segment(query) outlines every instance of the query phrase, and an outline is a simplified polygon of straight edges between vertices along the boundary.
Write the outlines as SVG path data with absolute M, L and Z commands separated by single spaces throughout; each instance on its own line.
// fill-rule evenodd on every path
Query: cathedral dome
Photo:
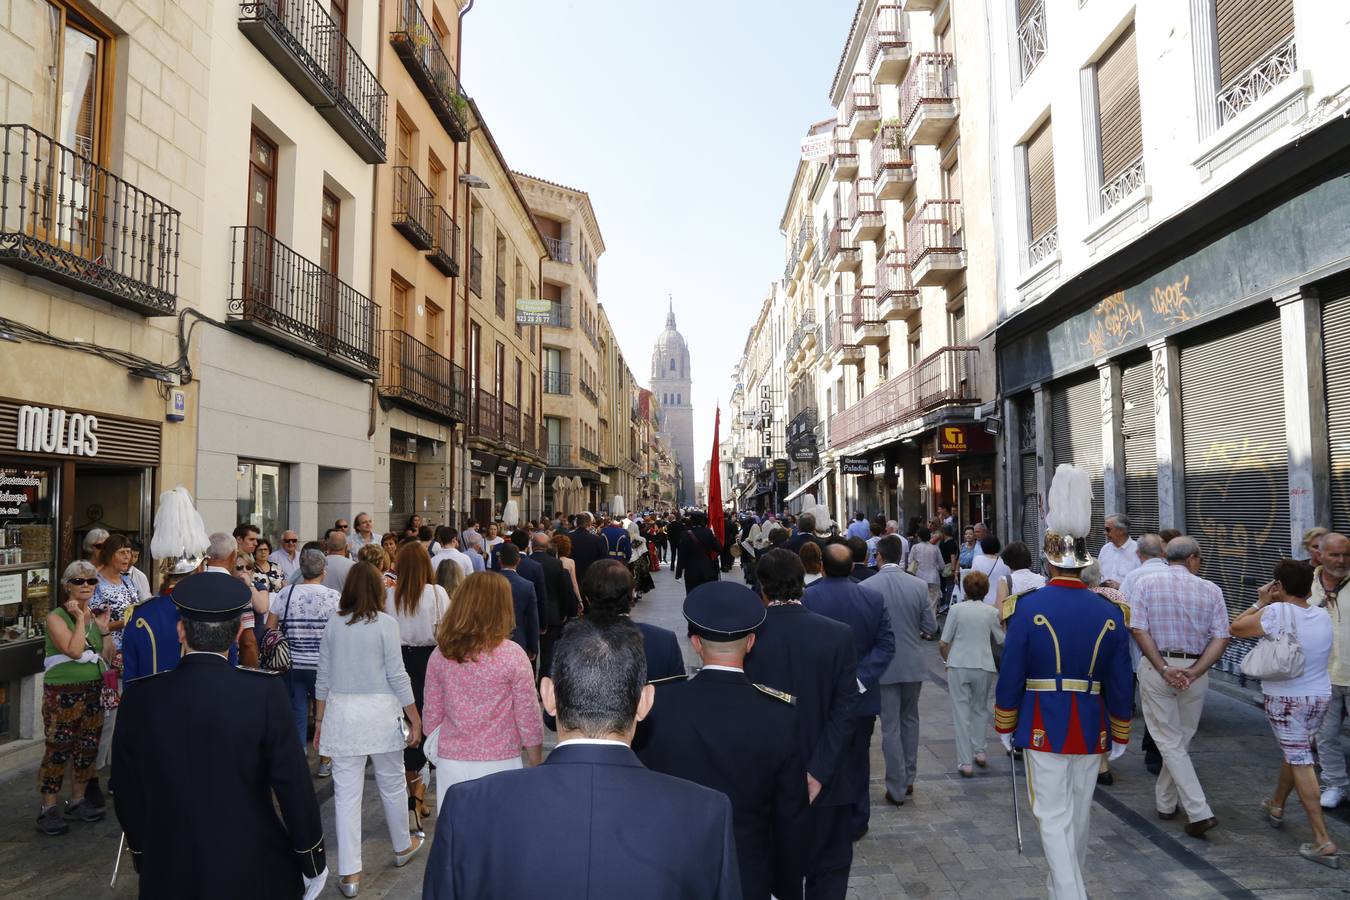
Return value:
M 668 312 L 665 328 L 658 337 L 652 355 L 652 381 L 689 380 L 689 352 L 685 339 L 676 328 L 676 322 L 672 307 Z

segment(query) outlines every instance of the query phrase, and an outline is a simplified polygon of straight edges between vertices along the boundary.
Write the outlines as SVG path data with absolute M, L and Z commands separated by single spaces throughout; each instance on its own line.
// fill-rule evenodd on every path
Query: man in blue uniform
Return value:
M 636 723 L 650 712 L 655 688 L 647 684 L 641 632 L 626 619 L 599 626 L 588 617 L 570 625 L 555 648 L 552 675 L 541 680 L 543 707 L 557 718 L 559 743 L 539 767 L 498 773 L 451 786 L 438 813 L 435 838 L 423 885 L 423 900 L 450 900 L 457 897 L 529 898 L 552 897 L 582 900 L 637 898 L 644 900 L 741 900 L 731 804 L 724 794 L 644 768 L 630 748 Z
M 179 612 L 171 597 L 171 592 L 177 583 L 196 570 L 192 560 L 180 560 L 164 578 L 160 594 L 134 607 L 123 634 L 124 684 L 129 688 L 140 678 L 169 671 L 177 666 L 182 656 L 182 650 L 178 636 Z
M 627 566 L 632 558 L 632 547 L 631 538 L 627 531 L 617 519 L 609 518 L 601 532 L 601 536 L 605 542 L 606 558 L 615 560 Z
M 1087 900 L 1082 869 L 1086 856 L 1090 810 L 1101 754 L 1109 752 L 1112 761 L 1122 755 L 1128 743 L 1133 700 L 1133 680 L 1128 631 L 1120 608 L 1085 586 L 1078 574 L 1092 561 L 1083 541 L 1091 519 L 1091 489 L 1085 473 L 1062 464 L 1052 485 L 1043 554 L 1050 581 L 1043 587 L 1005 600 L 1004 611 L 1007 633 L 996 691 L 995 724 L 1006 748 L 1022 747 L 1029 795 L 1049 867 L 1048 896 L 1053 900 Z
M 242 629 L 241 616 L 253 598 L 249 587 L 229 574 L 199 573 L 184 578 L 171 595 L 183 618 L 176 629 L 187 650 L 174 670 L 146 678 L 125 693 L 112 746 L 115 809 L 140 879 L 140 900 L 222 899 L 246 894 L 264 900 L 297 900 L 326 879 L 323 828 L 303 749 L 297 737 L 286 689 L 275 675 L 230 666 L 225 654 Z
M 808 808 L 805 764 L 796 743 L 795 697 L 749 680 L 743 669 L 746 654 L 756 646 L 755 630 L 766 620 L 766 610 L 757 594 L 741 585 L 719 581 L 703 585 L 688 594 L 683 607 L 691 643 L 705 664 L 693 680 L 658 686 L 653 712 L 645 722 L 644 743 L 634 748 L 649 769 L 689 780 L 724 793 L 731 799 L 743 900 L 769 900 L 771 892 L 779 900 L 801 900 L 804 874 L 803 852 Z
M 770 686 L 796 697 L 798 751 L 805 762 L 809 807 L 804 860 L 806 873 L 805 896 L 809 900 L 842 900 L 846 897 L 853 852 L 851 821 L 855 787 L 847 771 L 846 753 L 855 723 L 853 712 L 859 697 L 853 634 L 848 626 L 802 606 L 805 571 L 797 553 L 780 548 L 769 551 L 758 559 L 757 578 L 767 618 L 756 634 L 756 650 L 745 659 L 745 672 L 750 681 Z

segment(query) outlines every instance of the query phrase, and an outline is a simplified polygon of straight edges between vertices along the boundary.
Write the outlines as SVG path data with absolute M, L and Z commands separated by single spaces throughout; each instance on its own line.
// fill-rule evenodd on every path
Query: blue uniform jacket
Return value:
M 122 647 L 124 668 L 123 675 L 125 684 L 143 677 L 169 671 L 177 666 L 181 658 L 181 647 L 177 631 L 180 613 L 170 597 L 162 594 L 135 606 L 124 629 Z
M 422 899 L 551 897 L 563 900 L 613 900 L 630 897 L 645 900 L 742 900 L 730 800 L 722 793 L 646 769 L 627 746 L 574 744 L 557 747 L 541 766 L 499 773 L 451 786 L 437 818 L 437 827 L 423 883 Z
M 1130 636 L 1121 610 L 1076 578 L 1054 578 L 1045 586 L 1017 597 L 1009 619 L 996 692 L 995 727 L 1001 733 L 1014 733 L 1014 746 L 1062 754 L 1093 754 L 1107 752 L 1111 741 L 1128 743 L 1133 699 L 1133 675 L 1129 647 Z
M 880 714 L 879 681 L 895 654 L 895 639 L 884 602 L 879 595 L 862 589 L 857 582 L 848 577 L 828 578 L 817 579 L 806 591 L 801 603 L 812 611 L 845 624 L 852 629 L 857 663 L 857 679 L 865 687 L 852 712 L 859 716 L 875 716 Z
M 624 528 L 617 526 L 609 526 L 601 530 L 601 536 L 605 543 L 607 557 L 626 564 L 631 561 L 632 553 L 631 540 L 629 534 Z

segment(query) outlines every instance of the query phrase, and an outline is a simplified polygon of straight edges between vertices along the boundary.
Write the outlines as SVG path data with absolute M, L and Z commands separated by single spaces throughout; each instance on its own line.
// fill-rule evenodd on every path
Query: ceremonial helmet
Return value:
M 1064 464 L 1057 467 L 1050 488 L 1046 518 L 1046 531 L 1043 544 L 1043 556 L 1047 563 L 1059 569 L 1083 569 L 1094 561 L 1086 546 L 1086 536 L 1090 529 L 1092 520 L 1092 484 L 1086 472 L 1075 466 Z

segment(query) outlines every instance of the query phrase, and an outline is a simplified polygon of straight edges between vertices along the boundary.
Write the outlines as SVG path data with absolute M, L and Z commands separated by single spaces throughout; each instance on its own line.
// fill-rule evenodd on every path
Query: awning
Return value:
M 822 470 L 813 476 L 796 489 L 787 495 L 784 502 L 789 502 L 794 500 L 803 494 L 809 489 L 829 475 L 831 470 L 830 467 Z

